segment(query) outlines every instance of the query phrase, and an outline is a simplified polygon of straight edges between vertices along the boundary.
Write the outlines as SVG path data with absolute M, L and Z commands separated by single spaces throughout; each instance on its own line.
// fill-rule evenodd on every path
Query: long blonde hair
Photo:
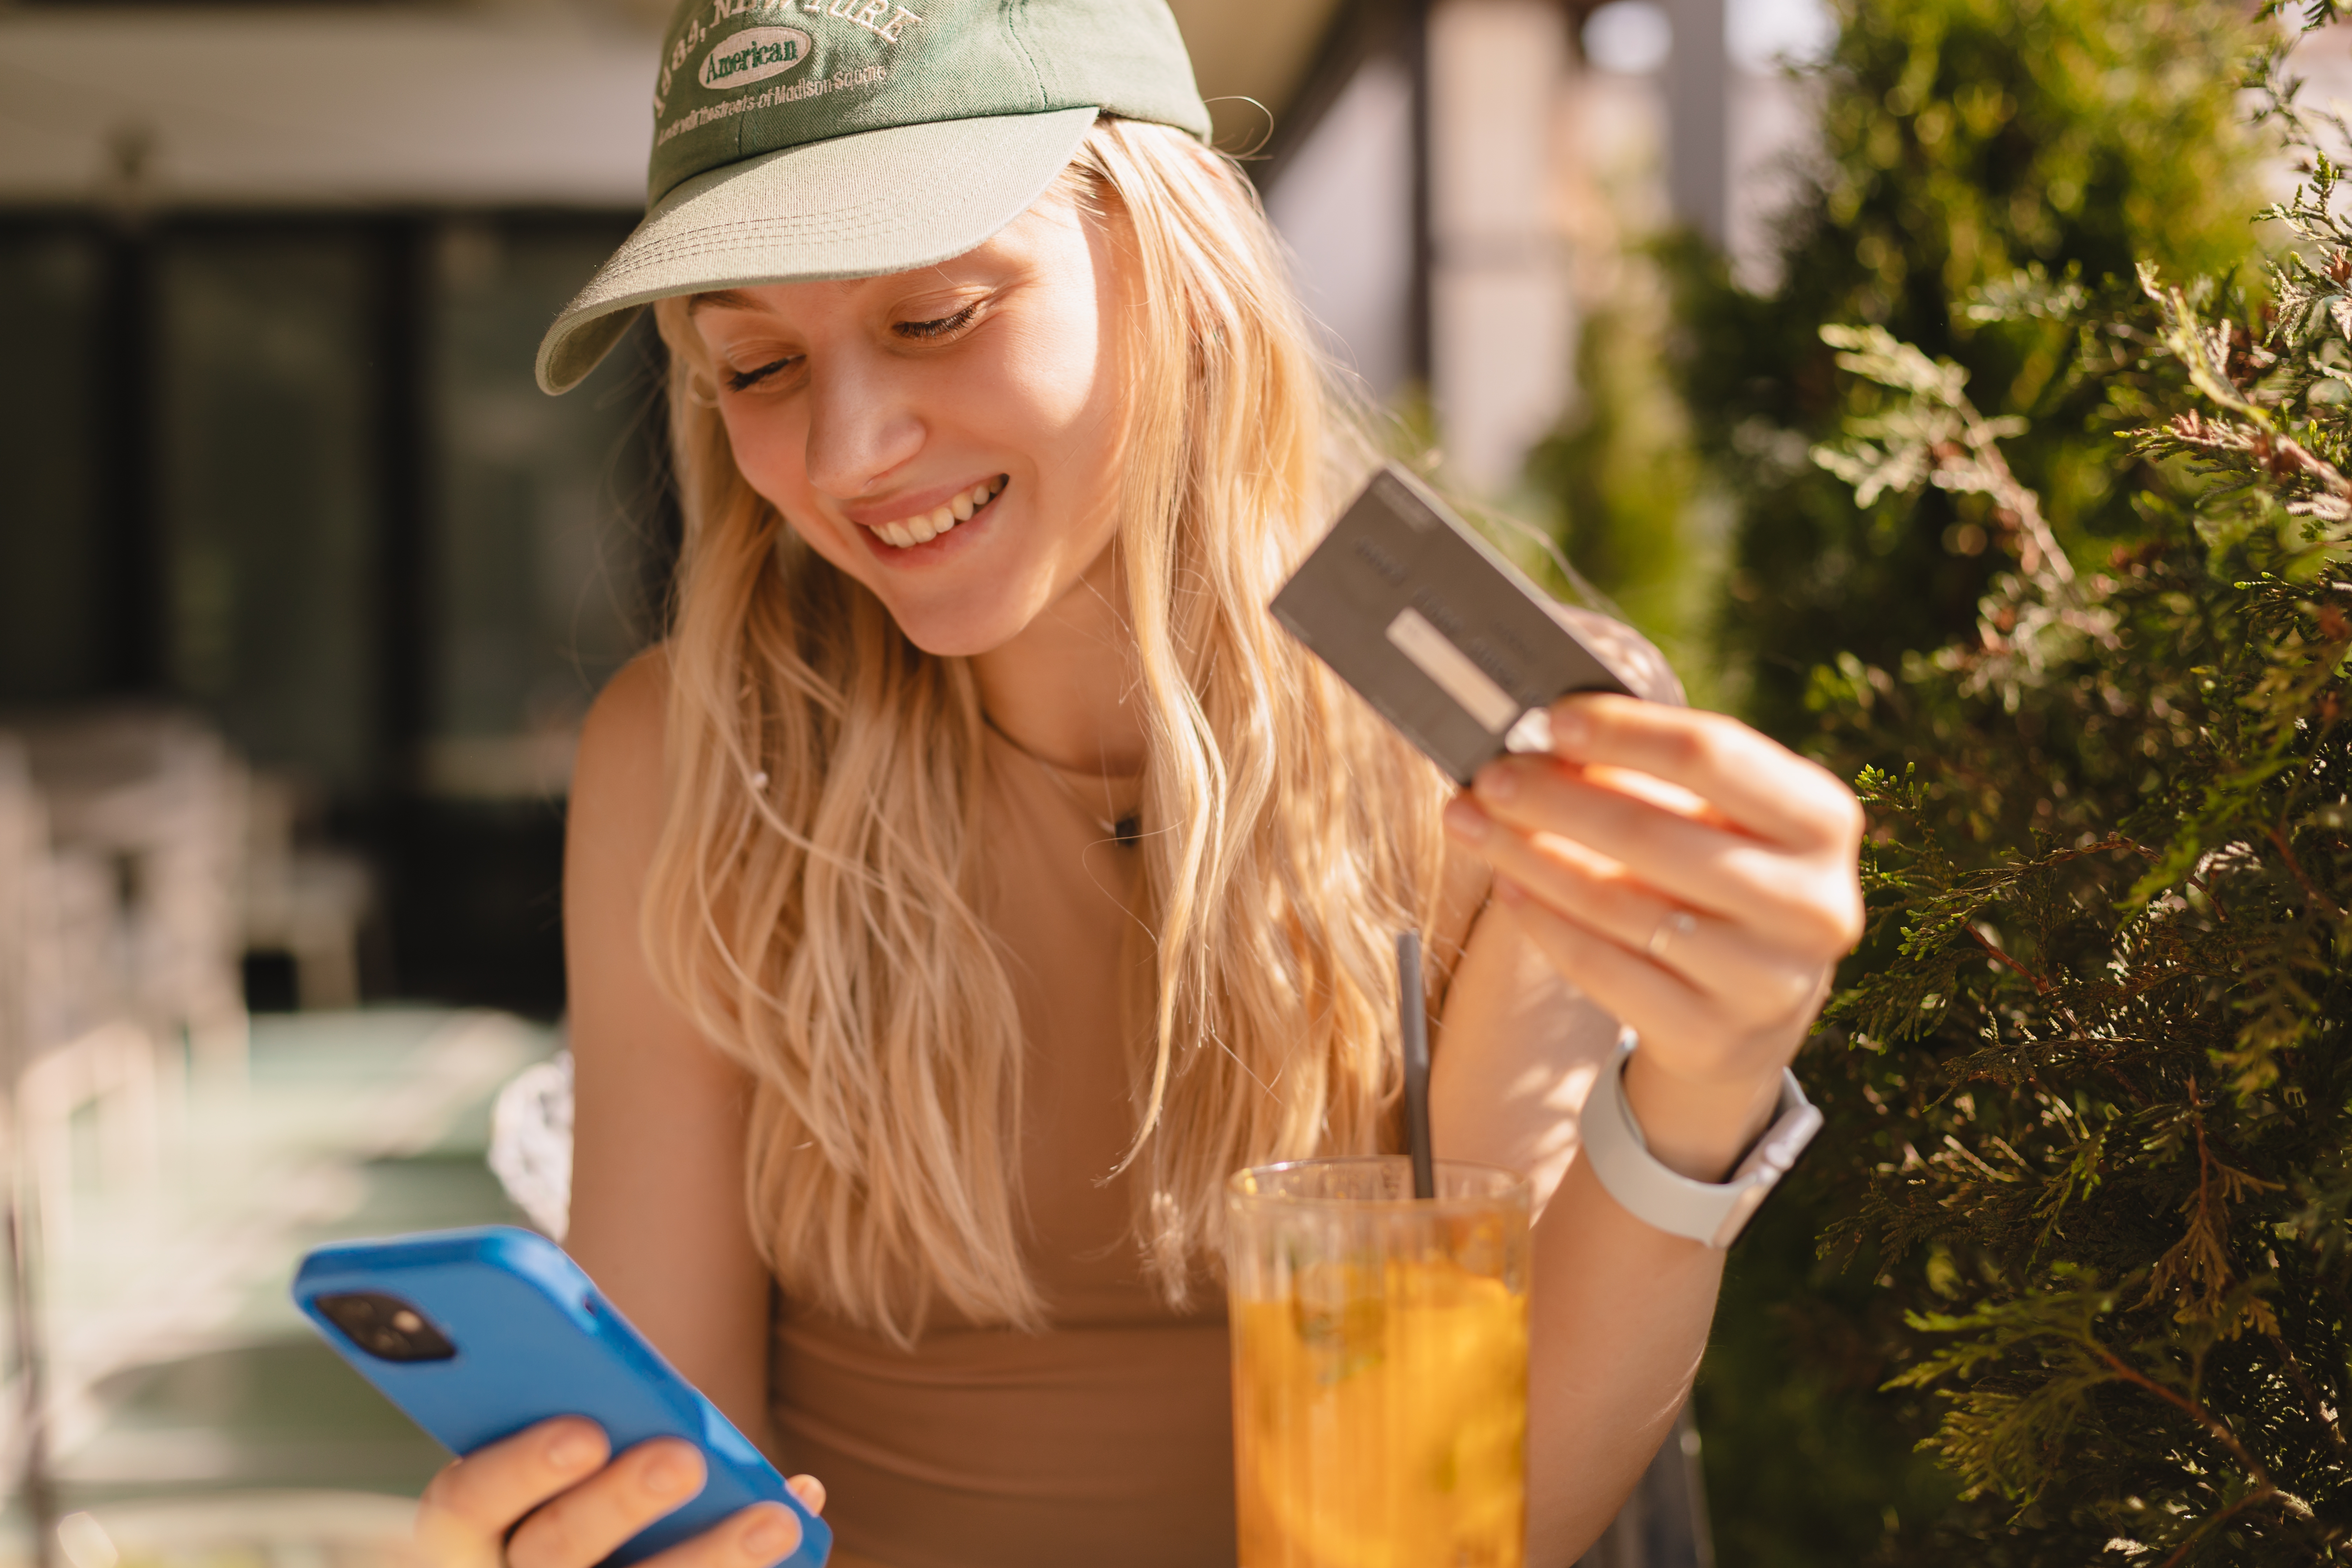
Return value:
M 1139 1242 L 1172 1301 L 1218 1238 L 1225 1177 L 1244 1163 L 1379 1146 L 1399 1085 L 1392 932 L 1430 924 L 1440 889 L 1442 780 L 1274 624 L 1264 605 L 1366 467 L 1365 446 L 1291 292 L 1277 241 L 1239 171 L 1177 131 L 1105 119 L 1066 176 L 1133 266 L 1124 363 L 1129 443 L 1118 549 L 1148 731 L 1141 884 L 1157 950 L 1152 1037 L 1134 1065 Z M 983 720 L 970 666 L 911 646 L 872 595 L 809 550 L 737 470 L 716 405 L 711 367 L 677 300 L 657 312 L 672 357 L 669 408 L 687 528 L 667 651 L 667 814 L 644 904 L 643 933 L 656 976 L 705 1033 L 751 1076 L 748 1204 L 764 1257 L 786 1291 L 905 1343 L 942 1300 L 972 1321 L 1040 1327 L 1047 1310 L 1021 1256 L 1017 1144 L 1024 1042 L 1010 980 L 976 905 L 975 847 Z

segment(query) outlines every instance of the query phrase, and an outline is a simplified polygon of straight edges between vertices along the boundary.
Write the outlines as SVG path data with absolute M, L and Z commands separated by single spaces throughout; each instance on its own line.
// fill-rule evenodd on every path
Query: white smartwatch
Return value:
M 1809 1102 L 1792 1072 L 1784 1069 L 1776 1118 L 1724 1184 L 1701 1183 L 1673 1171 L 1652 1155 L 1622 1089 L 1623 1070 L 1638 1042 L 1631 1028 L 1625 1030 L 1591 1090 L 1582 1116 L 1581 1137 L 1587 1163 L 1606 1190 L 1630 1214 L 1656 1228 L 1719 1248 L 1727 1248 L 1823 1123 L 1822 1112 Z

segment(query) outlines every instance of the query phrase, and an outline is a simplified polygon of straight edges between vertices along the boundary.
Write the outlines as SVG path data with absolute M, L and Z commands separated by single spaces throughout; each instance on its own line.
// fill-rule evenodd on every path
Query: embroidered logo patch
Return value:
M 757 26 L 736 32 L 715 44 L 701 62 L 696 78 L 705 89 L 720 89 L 740 87 L 786 72 L 807 61 L 813 45 L 809 35 L 791 27 Z

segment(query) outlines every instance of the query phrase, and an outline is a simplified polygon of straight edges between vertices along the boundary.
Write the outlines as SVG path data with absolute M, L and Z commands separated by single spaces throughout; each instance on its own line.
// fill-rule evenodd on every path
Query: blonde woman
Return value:
M 673 23 L 658 83 L 650 216 L 550 333 L 540 371 L 551 391 L 574 384 L 646 303 L 670 351 L 672 433 L 688 525 L 671 635 L 604 693 L 583 733 L 572 801 L 565 905 L 578 1085 L 572 1251 L 674 1363 L 830 1507 L 842 1562 L 904 1568 L 1233 1563 L 1227 1353 L 1214 1262 L 1223 1179 L 1245 1163 L 1395 1146 L 1400 1075 L 1391 935 L 1408 924 L 1430 934 L 1435 1142 L 1447 1153 L 1526 1169 L 1538 1182 L 1528 1561 L 1568 1563 L 1612 1516 L 1689 1389 L 1723 1260 L 1580 1156 L 1579 1107 L 1596 1082 L 1625 1106 L 1649 1182 L 1714 1192 L 1780 1112 L 1789 1062 L 1858 925 L 1856 804 L 1831 777 L 1733 721 L 1661 702 L 1580 698 L 1553 710 L 1554 755 L 1506 759 L 1459 796 L 1276 626 L 1263 607 L 1365 468 L 1248 184 L 1202 141 L 1208 122 L 1161 0 L 932 1 L 920 14 L 877 0 L 696 0 Z M 698 1460 L 678 1445 L 612 1455 L 593 1427 L 557 1421 L 453 1465 L 428 1493 L 422 1527 L 449 1559 L 586 1568 L 698 1485 Z M 776 1507 L 752 1510 L 659 1560 L 671 1567 L 769 1564 L 794 1546 L 797 1527 Z

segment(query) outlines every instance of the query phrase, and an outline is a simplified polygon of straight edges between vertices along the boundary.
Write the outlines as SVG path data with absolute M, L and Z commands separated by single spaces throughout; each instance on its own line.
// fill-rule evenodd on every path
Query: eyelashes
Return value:
M 951 315 L 931 321 L 898 323 L 892 330 L 901 336 L 923 340 L 934 339 L 950 335 L 969 324 L 979 310 L 981 302 L 975 300 Z
M 981 309 L 982 301 L 976 300 L 950 315 L 934 320 L 896 323 L 891 330 L 900 337 L 920 341 L 932 341 L 951 337 L 971 322 Z M 741 394 L 798 363 L 801 356 L 792 354 L 744 371 L 725 374 L 722 378 L 730 390 Z
M 793 363 L 792 358 L 787 357 L 745 371 L 729 374 L 725 378 L 730 389 L 740 393 L 747 390 L 772 376 Z

